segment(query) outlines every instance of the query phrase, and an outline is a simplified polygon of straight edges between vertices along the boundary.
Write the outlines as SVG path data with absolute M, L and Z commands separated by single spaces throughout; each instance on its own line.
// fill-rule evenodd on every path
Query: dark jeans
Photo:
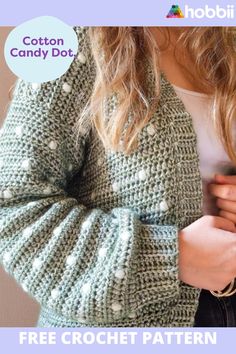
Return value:
M 195 315 L 195 320 L 194 327 L 236 327 L 236 294 L 229 297 L 224 297 L 218 298 L 211 294 L 209 291 L 202 289 L 200 295 L 199 299 L 199 303 L 197 311 Z

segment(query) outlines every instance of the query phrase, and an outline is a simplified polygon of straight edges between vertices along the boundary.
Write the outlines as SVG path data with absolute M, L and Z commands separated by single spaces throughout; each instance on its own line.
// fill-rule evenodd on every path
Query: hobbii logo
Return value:
M 234 19 L 234 14 L 235 12 L 234 5 L 227 5 L 227 6 L 223 8 L 218 5 L 215 6 L 215 8 L 210 7 L 206 4 L 204 8 L 196 8 L 194 9 L 187 5 L 185 5 L 185 18 L 202 18 L 206 17 L 211 19 L 212 18 L 217 18 L 224 19 L 222 18 Z
M 188 5 L 185 5 L 184 10 L 185 11 L 182 11 L 179 5 L 172 5 L 172 6 L 166 16 L 166 18 L 193 18 L 191 19 L 197 18 L 201 19 L 205 17 L 210 19 L 215 18 L 223 19 L 225 18 L 230 19 L 234 19 L 235 17 L 235 6 L 233 5 L 226 5 L 225 7 L 221 7 L 217 4 L 214 8 L 207 5 L 206 6 L 202 8 L 193 8 Z

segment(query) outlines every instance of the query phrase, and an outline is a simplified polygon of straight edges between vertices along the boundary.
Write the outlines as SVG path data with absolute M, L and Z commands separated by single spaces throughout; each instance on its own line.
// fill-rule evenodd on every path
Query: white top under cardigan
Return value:
M 214 173 L 225 174 L 233 174 L 231 169 L 235 167 L 227 154 L 214 129 L 209 113 L 210 97 L 206 94 L 184 89 L 172 84 L 175 91 L 178 96 L 184 104 L 187 111 L 191 114 L 195 131 L 197 135 L 197 144 L 200 160 L 200 171 L 202 179 L 203 193 L 203 213 L 206 215 L 218 215 L 218 209 L 215 204 L 215 200 L 216 198 L 209 193 L 207 188 L 208 184 L 214 182 Z M 234 173 L 236 175 L 236 168 Z

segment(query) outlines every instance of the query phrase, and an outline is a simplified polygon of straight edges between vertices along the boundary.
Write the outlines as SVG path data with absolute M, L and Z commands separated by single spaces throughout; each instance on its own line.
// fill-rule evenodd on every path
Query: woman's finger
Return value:
M 214 227 L 218 229 L 222 229 L 222 230 L 231 232 L 236 234 L 236 225 L 235 221 L 231 220 L 225 216 L 220 215 L 223 214 L 225 215 L 227 213 L 220 213 L 215 217 L 214 221 L 215 223 Z
M 233 213 L 235 213 L 236 215 L 236 201 L 230 201 L 225 199 L 217 198 L 216 201 L 216 206 L 220 209 Z
M 225 199 L 232 201 L 236 201 L 236 185 L 228 184 L 216 184 L 212 183 L 208 185 L 208 191 L 213 195 L 220 198 Z
M 236 214 L 234 213 L 232 213 L 222 210 L 219 211 L 219 216 L 223 217 L 233 222 L 234 223 L 236 223 Z
M 236 175 L 225 175 L 215 174 L 214 178 L 217 183 L 230 184 L 236 184 Z

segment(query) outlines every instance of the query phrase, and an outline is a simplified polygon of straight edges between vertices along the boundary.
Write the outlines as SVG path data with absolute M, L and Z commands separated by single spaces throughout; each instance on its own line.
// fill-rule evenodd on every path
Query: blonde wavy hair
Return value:
M 158 105 L 160 93 L 159 81 L 160 77 L 160 49 L 157 44 L 153 28 L 149 27 L 89 27 L 89 34 L 91 46 L 96 66 L 96 78 L 94 84 L 93 91 L 88 103 L 81 114 L 76 125 L 78 132 L 84 119 L 89 116 L 93 126 L 103 143 L 104 147 L 116 151 L 122 150 L 125 154 L 129 154 L 135 150 L 138 142 L 137 137 L 143 127 L 147 124 Z M 211 116 L 218 135 L 225 149 L 232 161 L 236 164 L 236 151 L 233 143 L 232 126 L 236 116 L 236 27 L 183 27 L 176 42 L 176 47 L 185 48 L 194 63 L 196 76 L 202 87 L 213 96 L 212 112 Z M 155 79 L 154 95 L 149 99 L 144 60 L 148 61 L 151 65 Z M 104 103 L 114 92 L 118 95 L 119 109 L 115 110 L 107 121 Z M 167 27 L 167 39 L 167 47 L 171 37 Z M 176 60 L 180 63 L 177 56 Z

